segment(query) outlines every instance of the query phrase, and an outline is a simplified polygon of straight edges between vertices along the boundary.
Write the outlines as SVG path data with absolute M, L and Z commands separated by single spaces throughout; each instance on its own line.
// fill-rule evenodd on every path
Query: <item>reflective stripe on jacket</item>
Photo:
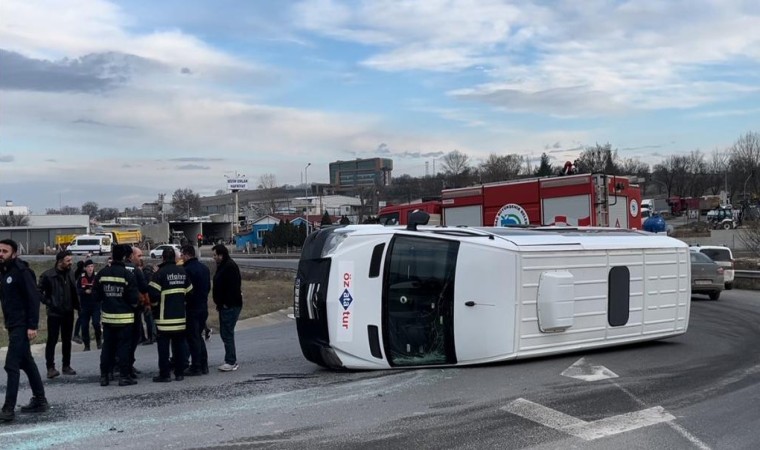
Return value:
M 137 284 L 134 274 L 127 270 L 122 261 L 114 261 L 111 266 L 104 268 L 96 275 L 94 284 L 96 297 L 102 302 L 102 308 L 101 319 L 103 324 L 114 326 L 123 326 L 133 324 L 135 319 L 134 310 L 138 302 L 138 295 Z
M 168 332 L 184 331 L 186 327 L 186 297 L 192 290 L 192 286 L 183 268 L 171 261 L 159 264 L 159 269 L 149 284 L 149 292 L 157 331 Z

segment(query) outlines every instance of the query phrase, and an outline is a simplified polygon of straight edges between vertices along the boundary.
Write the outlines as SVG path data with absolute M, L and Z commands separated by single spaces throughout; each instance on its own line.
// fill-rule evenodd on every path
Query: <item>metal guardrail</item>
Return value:
M 755 279 L 760 279 L 760 271 L 750 270 L 735 270 L 735 278 L 748 279 L 754 280 Z

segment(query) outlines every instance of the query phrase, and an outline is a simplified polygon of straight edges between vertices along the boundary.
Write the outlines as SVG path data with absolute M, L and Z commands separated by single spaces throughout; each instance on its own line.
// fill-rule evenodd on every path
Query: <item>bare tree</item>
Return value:
M 699 150 L 691 151 L 687 157 L 685 171 L 686 177 L 684 182 L 687 195 L 694 197 L 702 196 L 707 188 L 707 164 L 704 159 L 704 155 Z
M 77 215 L 81 213 L 80 208 L 75 207 L 67 205 L 59 209 L 49 208 L 46 209 L 46 215 Z
M 275 214 L 277 207 L 276 202 L 277 198 L 277 194 L 276 190 L 277 186 L 276 178 L 274 174 L 268 173 L 260 176 L 259 181 L 258 189 L 264 191 L 264 209 L 263 214 Z
M 492 182 L 513 179 L 517 177 L 520 172 L 524 159 L 522 156 L 515 154 L 502 155 L 490 154 L 487 160 L 480 165 L 479 169 L 482 182 Z
M 178 189 L 173 193 L 171 203 L 175 215 L 190 217 L 194 211 L 197 215 L 200 210 L 201 203 L 199 194 L 194 193 L 192 189 L 186 188 L 184 189 Z
M 617 150 L 612 150 L 611 144 L 608 143 L 602 146 L 597 143 L 594 147 L 588 147 L 583 151 L 575 163 L 577 173 L 604 173 L 610 175 L 615 175 L 619 174 Z
M 734 143 L 731 149 L 730 164 L 732 178 L 737 185 L 734 189 L 742 192 L 742 196 L 750 197 L 752 193 L 758 192 L 760 170 L 760 134 L 753 132 L 748 132 Z M 748 200 L 748 198 L 743 198 L 743 200 Z
M 707 166 L 708 180 L 708 190 L 714 195 L 718 194 L 721 190 L 725 190 L 728 196 L 731 192 L 728 188 L 728 176 L 730 165 L 730 153 L 727 151 L 722 151 L 716 148 L 712 153 L 710 160 L 706 161 Z
M 446 181 L 447 187 L 458 187 L 466 185 L 471 181 L 472 169 L 470 165 L 470 157 L 463 153 L 455 150 L 444 155 L 442 162 L 442 166 Z
M 99 209 L 98 214 L 98 219 L 101 221 L 110 221 L 116 219 L 119 215 L 118 209 L 108 207 L 110 208 L 103 208 Z
M 457 150 L 453 150 L 442 157 L 442 166 L 444 173 L 454 176 L 460 175 L 470 170 L 470 157 L 467 155 Z
M 91 218 L 93 218 L 97 217 L 98 213 L 98 205 L 97 203 L 92 201 L 87 201 L 89 202 L 84 203 L 81 208 L 81 213 L 87 215 Z
M 661 163 L 655 165 L 652 174 L 652 180 L 665 188 L 668 197 L 675 195 L 684 195 L 684 188 L 683 183 L 685 176 L 685 169 L 687 162 L 687 157 L 680 155 L 671 155 Z
M 14 214 L 6 214 L 0 215 L 0 226 L 5 227 L 16 227 L 25 226 L 29 225 L 29 216 L 25 214 Z

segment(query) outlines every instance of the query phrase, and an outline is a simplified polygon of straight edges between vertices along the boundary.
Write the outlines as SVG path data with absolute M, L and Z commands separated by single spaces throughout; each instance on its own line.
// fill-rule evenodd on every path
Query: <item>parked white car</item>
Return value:
M 155 259 L 160 259 L 165 248 L 173 248 L 177 256 L 181 255 L 180 254 L 180 246 L 175 244 L 165 244 L 157 246 L 157 247 L 149 251 L 150 258 Z
M 724 268 L 724 280 L 726 290 L 732 289 L 735 275 L 734 266 L 734 259 L 730 248 L 723 246 L 711 246 L 693 246 L 689 248 L 693 251 L 700 252 L 706 255 L 720 266 Z

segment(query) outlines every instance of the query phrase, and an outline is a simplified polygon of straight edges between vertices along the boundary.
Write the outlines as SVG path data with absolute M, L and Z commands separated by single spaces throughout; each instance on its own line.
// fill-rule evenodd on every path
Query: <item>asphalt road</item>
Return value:
M 301 357 L 293 322 L 284 316 L 270 324 L 259 323 L 237 333 L 240 370 L 163 384 L 149 381 L 156 372 L 155 346 L 139 347 L 137 367 L 144 372 L 135 387 L 98 386 L 97 352 L 75 353 L 72 364 L 80 374 L 44 382 L 53 408 L 46 414 L 17 416 L 16 422 L 0 427 L 0 448 L 229 448 L 378 448 L 546 449 L 567 448 L 600 449 L 755 449 L 760 439 L 760 356 L 756 348 L 760 337 L 760 294 L 754 291 L 726 290 L 718 303 L 694 296 L 689 333 L 671 340 L 479 367 L 371 372 L 330 372 L 314 366 Z M 210 342 L 211 363 L 221 364 L 222 346 L 216 333 Z M 24 383 L 19 400 L 25 402 L 31 394 Z M 567 377 L 562 373 L 592 380 Z

